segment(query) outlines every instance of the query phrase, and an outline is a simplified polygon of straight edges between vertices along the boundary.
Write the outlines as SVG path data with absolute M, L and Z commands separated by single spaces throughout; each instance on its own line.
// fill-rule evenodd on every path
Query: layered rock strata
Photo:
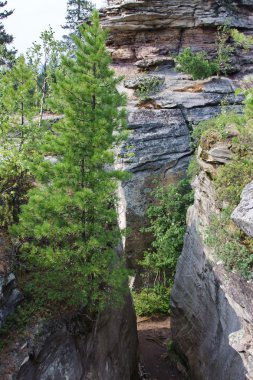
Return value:
M 215 256 L 214 252 L 204 244 L 205 235 L 209 225 L 211 216 L 218 212 L 214 187 L 209 175 L 203 169 L 194 182 L 195 198 L 194 205 L 189 209 L 187 220 L 188 227 L 185 239 L 183 251 L 178 263 L 174 288 L 172 294 L 172 327 L 173 337 L 181 351 L 185 354 L 189 362 L 191 378 L 195 380 L 211 380 L 215 379 L 230 380 L 238 380 L 253 379 L 253 284 L 244 280 L 236 273 L 227 272 Z
M 138 65 L 142 66 L 143 61 L 150 59 L 158 63 L 176 53 L 189 46 L 195 50 L 204 50 L 213 55 L 217 49 L 216 38 L 216 31 L 218 26 L 229 25 L 232 27 L 241 28 L 248 34 L 252 34 L 253 30 L 253 3 L 251 0 L 245 1 L 239 0 L 235 1 L 215 0 L 208 1 L 194 0 L 189 1 L 175 0 L 170 1 L 158 0 L 145 0 L 129 1 L 109 0 L 109 6 L 103 13 L 102 19 L 104 26 L 110 30 L 110 36 L 108 44 L 111 50 L 114 60 L 129 62 L 134 62 Z M 252 52 L 243 53 L 238 51 L 237 64 L 239 59 L 244 70 L 252 66 Z
M 232 81 L 226 78 L 212 78 L 200 81 L 192 81 L 186 76 L 177 73 L 172 69 L 163 68 L 153 73 L 126 79 L 121 89 L 128 92 L 129 101 L 128 110 L 128 125 L 130 136 L 118 155 L 118 167 L 131 173 L 130 179 L 124 182 L 120 192 L 121 202 L 120 217 L 122 227 L 130 227 L 130 233 L 126 241 L 126 254 L 128 265 L 132 268 L 136 268 L 136 261 L 141 257 L 144 250 L 149 246 L 150 240 L 148 236 L 144 237 L 140 230 L 146 223 L 146 210 L 152 199 L 152 190 L 154 186 L 154 181 L 158 180 L 162 184 L 174 183 L 179 177 L 183 176 L 187 168 L 192 152 L 190 130 L 195 123 L 218 115 L 221 111 L 222 100 L 226 102 L 225 110 L 232 108 L 240 111 L 241 98 L 234 95 L 235 86 Z M 162 84 L 158 91 L 150 95 L 143 101 L 139 99 L 135 92 L 138 84 L 149 78 L 158 77 Z M 115 65 L 116 71 L 119 66 Z
M 116 72 L 125 75 L 125 80 L 119 89 L 127 93 L 130 137 L 119 155 L 118 167 L 132 173 L 132 178 L 124 183 L 120 191 L 121 202 L 120 217 L 121 227 L 128 227 L 131 232 L 126 241 L 126 254 L 128 265 L 132 268 L 136 268 L 136 263 L 150 243 L 149 236 L 144 237 L 140 230 L 146 223 L 145 215 L 147 206 L 152 200 L 153 181 L 158 179 L 162 183 L 172 183 L 185 173 L 191 153 L 190 132 L 192 125 L 217 115 L 221 110 L 221 103 L 228 109 L 232 107 L 240 111 L 241 98 L 234 96 L 235 84 L 226 78 L 214 78 L 204 81 L 193 81 L 187 76 L 176 73 L 174 67 L 174 54 L 189 46 L 195 51 L 204 50 L 213 58 L 217 49 L 217 27 L 227 24 L 243 29 L 247 35 L 253 34 L 253 2 L 249 0 L 245 1 L 217 1 L 213 0 L 206 2 L 200 0 L 188 1 L 174 0 L 170 1 L 160 0 L 149 0 L 131 1 L 109 0 L 107 8 L 101 11 L 102 26 L 109 29 L 108 47 L 111 52 Z M 252 51 L 244 52 L 239 49 L 234 58 L 234 71 L 248 72 L 252 66 Z M 153 77 L 160 83 L 159 89 L 141 101 L 136 94 L 146 79 Z

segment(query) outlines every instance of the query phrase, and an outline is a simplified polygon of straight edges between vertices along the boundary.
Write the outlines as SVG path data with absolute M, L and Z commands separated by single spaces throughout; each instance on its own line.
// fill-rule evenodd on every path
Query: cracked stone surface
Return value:
M 237 208 L 234 211 L 231 216 L 233 220 L 241 230 L 251 237 L 253 237 L 253 182 L 252 182 L 246 186 L 242 192 L 241 201 Z
M 204 244 L 205 232 L 210 222 L 211 214 L 219 212 L 216 203 L 214 186 L 208 175 L 201 171 L 200 175 L 194 181 L 195 200 L 193 206 L 189 209 L 187 220 L 188 228 L 185 237 L 184 247 L 178 263 L 177 268 L 171 303 L 172 313 L 172 330 L 173 338 L 189 361 L 191 378 L 198 380 L 211 380 L 215 379 L 230 380 L 238 380 L 253 379 L 253 284 L 241 278 L 239 274 L 228 272 L 224 269 L 222 263 L 217 261 L 213 251 Z

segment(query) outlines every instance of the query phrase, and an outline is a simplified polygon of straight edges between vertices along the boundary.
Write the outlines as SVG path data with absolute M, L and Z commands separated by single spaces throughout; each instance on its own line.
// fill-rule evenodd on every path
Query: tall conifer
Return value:
M 29 203 L 24 206 L 20 218 L 20 223 L 14 230 L 23 244 L 22 251 L 26 265 L 31 265 L 33 293 L 37 291 L 47 304 L 53 301 L 62 305 L 83 305 L 93 312 L 102 309 L 120 296 L 125 285 L 126 274 L 120 257 L 114 253 L 120 238 L 116 217 L 116 193 L 117 181 L 122 177 L 122 173 L 113 170 L 114 156 L 112 149 L 123 137 L 122 129 L 126 122 L 124 106 L 125 98 L 115 89 L 118 82 L 109 66 L 110 58 L 105 46 L 106 34 L 100 27 L 98 13 L 94 12 L 89 26 L 81 26 L 80 30 L 81 38 L 73 37 L 77 49 L 75 60 L 66 58 L 63 59 L 64 70 L 59 74 L 57 86 L 55 90 L 56 108 L 59 113 L 64 113 L 64 120 L 54 127 L 44 146 L 44 155 L 49 157 L 33 170 L 38 185 L 29 192 Z
M 8 49 L 8 47 L 7 46 L 13 42 L 13 36 L 9 34 L 6 33 L 3 23 L 0 21 L 0 61 L 0 65 L 10 64 L 13 60 L 15 56 L 17 50 L 13 49 Z M 0 1 L 0 20 L 6 19 L 9 16 L 13 13 L 13 10 L 9 11 L 5 10 L 1 11 L 1 8 L 3 8 L 7 5 L 7 1 Z

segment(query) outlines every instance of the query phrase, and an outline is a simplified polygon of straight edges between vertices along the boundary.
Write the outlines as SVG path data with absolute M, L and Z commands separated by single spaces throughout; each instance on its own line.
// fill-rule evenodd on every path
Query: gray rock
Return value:
M 231 144 L 226 142 L 217 142 L 211 149 L 207 151 L 202 152 L 201 156 L 203 160 L 209 163 L 216 164 L 225 164 L 229 162 L 232 158 L 233 154 L 230 149 L 231 148 Z
M 175 63 L 175 61 L 173 58 L 169 57 L 162 56 L 159 56 L 155 57 L 151 57 L 149 58 L 136 61 L 135 65 L 140 68 L 145 69 L 149 69 L 149 68 L 158 66 L 165 65 L 168 67 L 174 67 Z
M 175 182 L 179 176 L 184 174 L 191 156 L 190 133 L 182 113 L 179 109 L 165 110 L 148 110 L 143 108 L 141 109 L 129 109 L 128 124 L 131 133 L 126 144 L 122 148 L 118 160 L 118 167 L 131 173 L 131 178 L 123 183 L 120 192 L 120 223 L 122 227 L 129 227 L 131 232 L 126 240 L 125 251 L 128 265 L 132 268 L 136 267 L 136 261 L 141 258 L 143 253 L 150 243 L 150 239 L 147 235 L 146 239 L 140 229 L 146 224 L 146 209 L 152 198 L 152 191 L 155 179 L 162 183 Z
M 237 208 L 233 212 L 231 217 L 238 227 L 248 235 L 253 238 L 253 182 L 252 182 L 246 186 L 242 192 L 241 201 Z
M 188 212 L 187 222 L 188 226 L 182 254 L 178 262 L 174 286 L 172 293 L 172 329 L 173 337 L 179 348 L 186 356 L 189 362 L 191 378 L 195 380 L 211 380 L 215 379 L 230 380 L 239 380 L 252 379 L 253 373 L 253 358 L 252 354 L 253 342 L 253 285 L 245 281 L 238 274 L 226 272 L 222 264 L 217 262 L 214 252 L 207 247 L 204 243 L 205 232 L 208 227 L 212 214 L 218 212 L 214 188 L 212 182 L 207 175 L 202 172 L 194 181 L 195 199 L 194 204 Z
M 23 298 L 23 296 L 20 290 L 18 289 L 16 279 L 14 274 L 10 273 L 9 275 L 7 274 L 0 275 L 0 327 L 2 327 L 3 326 L 5 322 L 7 317 L 14 312 L 17 306 L 22 302 Z
M 151 74 L 149 75 L 144 75 L 135 77 L 124 81 L 124 85 L 126 88 L 133 89 L 137 89 L 142 84 L 146 81 L 150 79 L 151 80 L 155 80 L 159 81 L 159 83 L 163 84 L 165 79 L 165 76 L 160 74 Z
M 136 319 L 130 296 L 128 296 L 123 307 L 103 313 L 95 324 L 88 323 L 82 315 L 57 327 L 54 332 L 52 331 L 39 349 L 34 346 L 33 354 L 26 358 L 17 376 L 17 380 L 117 380 L 137 380 L 138 358 L 137 348 L 138 342 L 136 327 Z

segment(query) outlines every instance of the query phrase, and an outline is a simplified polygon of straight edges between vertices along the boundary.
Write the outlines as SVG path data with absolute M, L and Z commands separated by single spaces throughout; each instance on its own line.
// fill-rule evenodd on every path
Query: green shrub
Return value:
M 243 189 L 248 183 L 252 181 L 253 177 L 253 157 L 246 157 L 241 160 L 233 160 L 225 165 L 220 167 L 215 178 L 215 185 L 217 194 L 219 200 L 227 203 L 231 206 L 236 207 L 240 201 L 240 197 Z
M 175 274 L 177 261 L 182 249 L 184 236 L 186 229 L 186 212 L 189 206 L 192 202 L 192 195 L 191 188 L 187 180 L 183 180 L 175 185 L 170 185 L 166 188 L 160 187 L 154 191 L 155 203 L 150 206 L 147 212 L 147 215 L 150 221 L 150 226 L 143 231 L 153 234 L 154 238 L 150 249 L 144 253 L 144 258 L 140 262 L 144 272 L 142 276 L 145 284 L 145 288 L 139 292 L 133 292 L 136 309 L 138 315 L 149 315 L 156 312 L 164 313 L 168 311 L 169 296 Z
M 207 244 L 215 250 L 215 254 L 223 261 L 227 269 L 231 270 L 235 269 L 242 275 L 247 278 L 250 274 L 253 268 L 253 239 L 249 239 L 231 220 L 231 214 L 233 210 L 231 207 L 225 209 L 218 215 L 212 217 L 209 227 L 206 240 Z
M 141 80 L 137 90 L 136 91 L 136 95 L 143 101 L 147 100 L 151 95 L 153 95 L 158 92 L 161 88 L 164 80 L 156 76 L 146 76 Z
M 236 29 L 232 29 L 227 25 L 218 26 L 216 44 L 217 48 L 216 53 L 216 59 L 209 60 L 205 51 L 200 51 L 202 52 L 193 53 L 190 48 L 186 48 L 177 56 L 176 60 L 178 64 L 177 69 L 183 72 L 191 75 L 194 80 L 207 78 L 215 74 L 223 74 L 225 75 L 233 69 L 232 62 L 232 57 L 235 51 L 236 47 L 240 47 L 247 51 L 253 44 L 253 39 L 251 36 L 247 36 Z M 231 40 L 232 37 L 233 43 Z
M 167 287 L 173 281 L 178 257 L 181 252 L 183 245 L 183 239 L 186 228 L 186 213 L 189 206 L 192 202 L 192 194 L 190 185 L 187 180 L 183 180 L 175 185 L 170 185 L 166 188 L 160 187 L 154 192 L 156 203 L 150 206 L 147 212 L 147 215 L 150 221 L 150 225 L 145 231 L 153 234 L 154 238 L 151 249 L 145 252 L 141 265 L 148 271 L 154 274 L 155 279 L 153 284 L 162 283 Z
M 233 111 L 226 111 L 222 108 L 222 113 L 215 117 L 201 122 L 196 126 L 194 128 L 192 133 L 192 137 L 194 141 L 194 146 L 196 147 L 201 143 L 201 139 L 203 136 L 207 138 L 210 130 L 210 135 L 214 132 L 219 135 L 219 139 L 227 138 L 228 133 L 226 127 L 232 125 L 241 126 L 245 124 L 245 117 L 236 113 Z
M 176 59 L 177 63 L 177 69 L 183 72 L 191 75 L 194 80 L 207 78 L 217 73 L 218 69 L 217 63 L 212 61 L 208 60 L 207 56 L 205 52 L 201 52 L 193 53 L 190 48 L 185 48 L 182 53 L 179 54 Z
M 136 313 L 139 316 L 149 316 L 155 314 L 169 314 L 169 309 L 170 289 L 165 287 L 161 285 L 156 286 L 151 288 L 144 288 L 139 292 L 133 291 L 132 294 L 134 302 Z
M 197 160 L 196 154 L 191 158 L 187 171 L 187 176 L 191 179 L 192 179 L 199 174 L 200 170 L 200 168 L 199 164 Z

